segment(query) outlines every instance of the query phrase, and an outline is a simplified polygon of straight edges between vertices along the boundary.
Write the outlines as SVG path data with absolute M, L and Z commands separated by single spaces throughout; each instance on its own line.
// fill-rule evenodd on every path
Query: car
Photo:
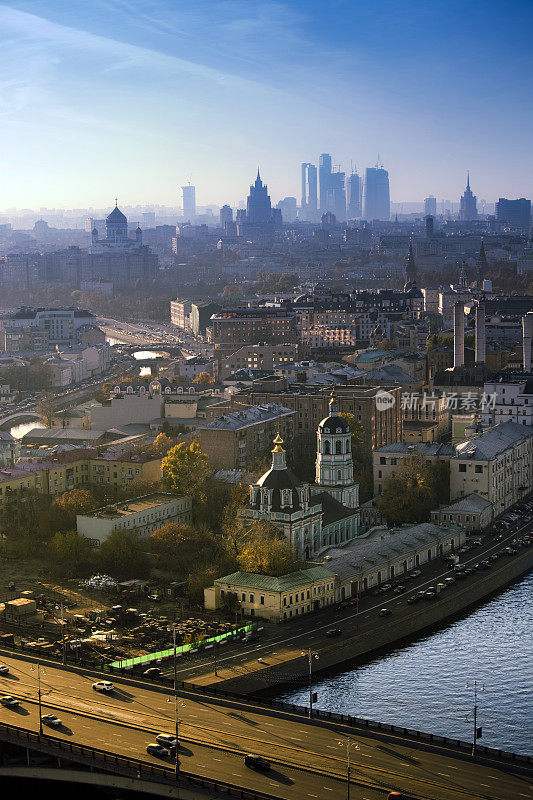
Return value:
M 459 581 L 463 580 L 466 576 L 466 572 L 464 571 L 459 571 L 455 576 L 455 581 Z
M 421 575 L 422 574 L 420 569 L 419 571 L 418 569 L 411 572 L 409 577 L 414 578 L 415 578 Z
M 161 675 L 161 670 L 156 667 L 152 667 L 147 669 L 142 673 L 144 677 L 156 677 Z
M 384 584 L 381 588 L 381 592 L 385 592 L 390 590 L 392 588 L 391 585 L 392 584 Z
M 335 636 L 339 636 L 342 634 L 342 630 L 333 628 L 326 631 L 326 636 L 330 638 L 337 637 Z
M 396 594 L 400 594 L 406 591 L 406 587 L 403 585 L 399 585 L 394 589 L 394 593 Z
M 391 615 L 392 613 L 391 609 L 387 608 L 382 608 L 379 612 L 379 616 L 383 617 Z
M 244 762 L 245 766 L 255 770 L 262 771 L 266 771 L 270 769 L 270 762 L 266 759 L 261 756 L 256 755 L 252 754 L 249 754 L 244 757 Z
M 491 565 L 489 561 L 487 560 L 483 560 L 480 565 L 480 569 L 485 570 L 489 570 L 491 567 Z
M 114 684 L 108 681 L 99 681 L 92 684 L 93 690 L 98 692 L 105 693 L 110 693 L 114 691 Z
M 146 748 L 146 752 L 151 755 L 161 758 L 168 758 L 168 749 L 160 744 L 154 743 L 150 743 Z
M 58 728 L 62 726 L 62 721 L 55 715 L 50 713 L 45 715 L 41 716 L 41 722 L 46 725 L 53 727 Z
M 9 668 L 8 666 L 4 664 L 0 664 L 0 674 L 3 675 L 9 674 Z
M 455 578 L 453 577 L 449 577 L 445 579 L 444 583 L 445 583 L 448 585 L 452 584 L 455 582 Z
M 148 597 L 148 599 L 152 600 L 154 602 L 160 602 L 161 600 L 161 596 L 157 594 L 149 594 Z
M 469 576 L 472 575 L 474 570 L 471 568 L 466 568 L 462 574 L 465 576 Z
M 424 599 L 429 600 L 433 600 L 437 598 L 437 592 L 434 590 L 427 590 L 424 595 Z
M 438 591 L 442 591 L 446 589 L 447 588 L 447 584 L 441 582 L 437 584 L 437 587 Z
M 0 704 L 5 707 L 10 708 L 16 708 L 20 706 L 20 701 L 16 698 L 10 695 L 0 696 Z
M 407 601 L 408 604 L 415 604 L 419 602 L 421 598 L 417 595 L 415 595 L 408 598 Z
M 161 733 L 156 736 L 156 740 L 157 744 L 162 746 L 168 749 L 174 748 L 178 745 L 178 741 L 174 735 L 165 733 Z

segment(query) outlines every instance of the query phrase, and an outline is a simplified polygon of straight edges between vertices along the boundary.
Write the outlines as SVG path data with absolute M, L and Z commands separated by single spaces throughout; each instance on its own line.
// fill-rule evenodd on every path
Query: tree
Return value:
M 193 379 L 193 383 L 203 386 L 208 386 L 214 383 L 214 378 L 207 372 L 201 372 L 197 377 Z
M 171 447 L 175 445 L 175 440 L 174 440 L 164 432 L 161 432 L 156 438 L 153 444 L 153 449 L 155 453 L 161 457 L 163 457 L 167 454 Z
M 99 501 L 94 496 L 88 489 L 84 489 L 76 488 L 64 493 L 54 501 L 54 505 L 70 518 L 75 519 L 76 515 L 83 514 L 96 509 L 99 505 Z
M 205 500 L 205 485 L 207 476 L 211 472 L 207 456 L 202 452 L 198 443 L 193 441 L 190 445 L 182 442 L 169 450 L 166 456 L 162 461 L 162 467 L 163 481 L 172 493 L 190 496 L 194 504 Z
M 439 463 L 433 464 L 427 464 L 422 457 L 415 455 L 399 470 L 384 480 L 383 494 L 377 499 L 376 504 L 387 520 L 388 524 L 397 525 L 405 523 L 421 523 L 429 520 L 431 511 L 449 499 L 449 465 Z
M 98 561 L 101 570 L 120 580 L 148 577 L 150 570 L 150 561 L 146 549 L 146 544 L 141 541 L 135 531 L 114 530 L 100 546 L 98 554 Z
M 37 413 L 41 416 L 44 423 L 47 428 L 51 428 L 53 424 L 55 413 L 55 405 L 53 396 L 46 396 L 37 404 Z
M 294 551 L 284 537 L 282 532 L 275 526 L 265 520 L 260 520 L 249 526 L 241 551 L 237 558 L 239 568 L 246 572 L 277 576 L 293 571 L 302 567 Z
M 94 552 L 86 538 L 78 534 L 74 529 L 70 531 L 56 533 L 50 543 L 49 552 L 49 559 L 52 572 L 56 577 L 63 578 L 81 577 L 89 573 L 94 561 Z
M 368 460 L 368 455 L 364 449 L 364 444 L 365 436 L 364 429 L 360 421 L 356 419 L 354 414 L 347 412 L 340 412 L 339 416 L 345 419 L 350 429 L 351 435 L 351 449 L 353 461 L 361 463 Z
M 217 571 L 211 566 L 207 566 L 196 570 L 188 575 L 187 582 L 187 593 L 190 599 L 203 605 L 204 591 L 205 588 L 212 585 L 217 576 Z

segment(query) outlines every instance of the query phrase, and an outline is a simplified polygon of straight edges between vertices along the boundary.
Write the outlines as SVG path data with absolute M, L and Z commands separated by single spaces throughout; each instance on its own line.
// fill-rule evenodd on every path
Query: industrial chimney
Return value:
M 486 345 L 485 322 L 485 308 L 484 304 L 480 303 L 476 306 L 475 323 L 475 359 L 476 363 L 484 363 L 486 358 Z
M 532 369 L 532 365 L 531 361 L 532 357 L 533 318 L 533 312 L 529 311 L 522 319 L 523 337 L 523 368 L 524 372 L 529 373 Z
M 460 367 L 464 365 L 464 302 L 454 304 L 454 368 Z

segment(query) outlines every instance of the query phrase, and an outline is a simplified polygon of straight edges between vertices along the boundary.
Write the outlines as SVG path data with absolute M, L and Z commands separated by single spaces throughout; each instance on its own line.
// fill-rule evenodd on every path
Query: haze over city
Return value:
M 298 193 L 299 162 L 316 161 L 320 153 L 329 151 L 348 174 L 352 163 L 362 171 L 380 157 L 391 176 L 391 196 L 393 201 L 419 201 L 428 195 L 457 199 L 469 168 L 479 197 L 492 202 L 500 196 L 527 196 L 533 175 L 529 149 L 533 112 L 528 101 L 533 58 L 531 48 L 532 3 L 512 0 L 506 4 L 503 20 L 501 4 L 491 1 L 466 5 L 461 2 L 341 2 L 171 2 L 165 1 L 73 3 L 18 0 L 0 5 L 0 38 L 3 55 L 2 117 L 3 141 L 1 161 L 4 207 L 107 207 L 115 193 L 127 204 L 154 203 L 176 206 L 177 187 L 190 180 L 197 186 L 197 203 L 236 204 L 243 198 L 259 164 L 274 201 Z

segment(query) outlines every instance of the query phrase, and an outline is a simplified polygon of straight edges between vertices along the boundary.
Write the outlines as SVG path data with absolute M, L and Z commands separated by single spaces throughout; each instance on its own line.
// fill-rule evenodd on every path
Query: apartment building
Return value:
M 490 426 L 511 421 L 520 425 L 533 426 L 533 376 L 518 376 L 514 378 L 491 381 L 484 384 L 485 403 L 482 407 L 481 417 L 484 426 Z
M 497 425 L 465 442 L 457 445 L 455 454 L 450 461 L 450 500 L 455 500 L 474 493 L 491 502 L 496 517 L 531 491 L 533 476 L 533 428 L 512 422 L 505 422 Z
M 272 442 L 278 432 L 286 440 L 293 435 L 295 412 L 279 404 L 269 403 L 222 415 L 208 423 L 197 428 L 201 450 L 208 456 L 211 466 L 216 470 L 224 469 L 229 470 L 246 468 L 255 458 L 265 455 L 270 449 Z
M 414 457 L 421 457 L 427 464 L 448 463 L 455 454 L 455 447 L 447 444 L 421 443 L 408 443 L 403 441 L 386 445 L 373 452 L 373 470 L 374 492 L 375 496 L 382 494 L 386 479 L 398 472 Z
M 295 362 L 298 352 L 298 346 L 294 343 L 285 343 L 269 344 L 265 342 L 256 344 L 245 345 L 233 353 L 226 355 L 219 365 L 218 376 L 222 380 L 228 376 L 242 369 L 277 370 Z
M 134 498 L 127 501 L 100 508 L 88 514 L 76 516 L 77 532 L 98 545 L 105 541 L 111 533 L 117 530 L 134 531 L 142 538 L 147 538 L 152 533 L 163 525 L 171 523 L 182 524 L 190 524 L 192 520 L 192 500 L 186 496 L 177 496 L 165 493 L 153 493 Z
M 75 488 L 92 484 L 108 485 L 118 488 L 124 488 L 134 480 L 151 483 L 159 481 L 161 477 L 161 459 L 146 455 L 110 450 L 104 451 L 100 455 L 96 449 L 79 448 L 74 450 L 63 452 L 51 458 L 31 458 L 0 470 L 0 504 L 27 491 L 35 491 L 43 494 L 58 495 Z
M 219 366 L 225 362 L 226 356 L 235 352 L 246 345 L 261 342 L 280 344 L 295 343 L 299 340 L 296 322 L 296 315 L 293 310 L 280 307 L 257 307 L 255 308 L 243 308 L 223 309 L 212 316 L 214 354 Z
M 236 393 L 228 403 L 214 404 L 207 409 L 206 419 L 213 419 L 219 414 L 262 404 L 275 403 L 295 412 L 294 425 L 294 433 L 312 433 L 313 437 L 320 421 L 328 415 L 331 387 L 306 385 L 287 388 L 287 383 L 282 377 L 275 380 L 266 380 L 254 382 L 252 388 Z M 401 408 L 401 387 L 371 387 L 351 386 L 334 386 L 340 412 L 353 414 L 363 427 L 363 445 L 368 452 L 393 442 L 401 441 L 403 429 L 403 416 Z M 391 396 L 390 404 L 385 406 L 380 402 L 384 392 Z M 310 438 L 310 447 L 314 449 L 314 438 Z

